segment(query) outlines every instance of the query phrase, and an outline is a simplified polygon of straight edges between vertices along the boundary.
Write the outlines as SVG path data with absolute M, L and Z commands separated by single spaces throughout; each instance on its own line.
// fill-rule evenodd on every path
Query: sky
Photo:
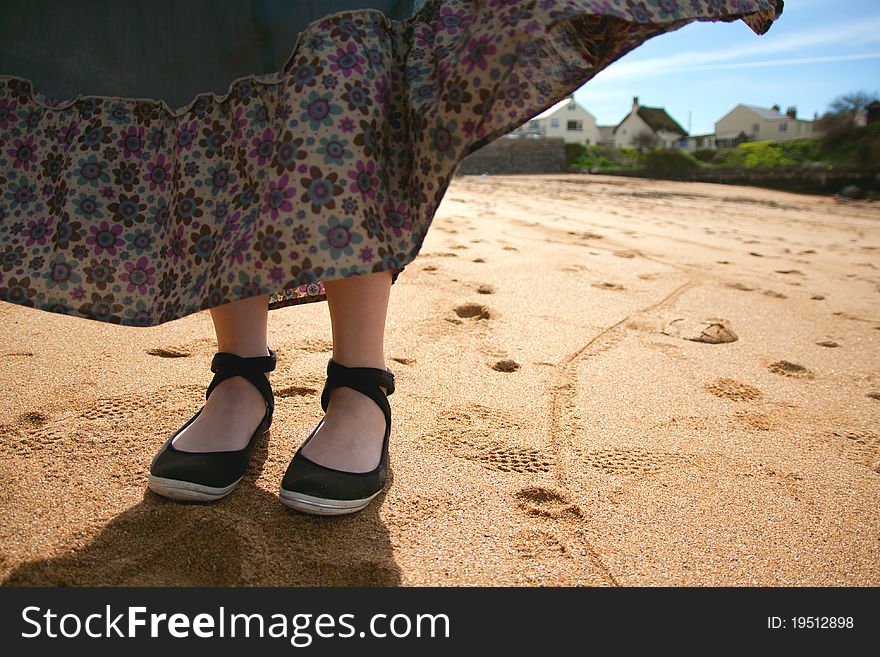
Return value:
M 769 108 L 777 103 L 783 112 L 795 105 L 798 118 L 812 119 L 816 111 L 820 116 L 834 99 L 843 94 L 862 90 L 880 98 L 880 0 L 786 0 L 784 10 L 765 35 L 758 35 L 739 19 L 733 22 L 693 22 L 674 31 L 654 36 L 604 69 L 574 93 L 575 100 L 595 117 L 600 125 L 616 125 L 631 111 L 633 96 L 638 96 L 640 105 L 664 108 L 690 135 L 714 133 L 714 123 L 740 103 Z

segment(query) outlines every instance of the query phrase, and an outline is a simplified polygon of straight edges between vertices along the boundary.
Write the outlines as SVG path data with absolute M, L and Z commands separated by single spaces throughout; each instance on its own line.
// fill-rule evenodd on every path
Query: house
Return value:
M 634 96 L 631 112 L 613 129 L 614 147 L 640 148 L 648 145 L 639 141 L 643 139 L 649 141 L 653 139 L 654 146 L 665 148 L 672 148 L 682 146 L 687 136 L 687 132 L 660 107 L 639 106 L 638 96 Z
M 693 135 L 689 135 L 685 138 L 685 142 L 681 149 L 692 153 L 698 150 L 709 149 L 715 149 L 716 135 L 713 133 L 705 133 L 707 134 Z
M 739 104 L 715 123 L 716 147 L 721 148 L 733 147 L 745 141 L 787 141 L 814 137 L 813 120 L 797 119 L 795 107 L 788 107 L 786 114 L 781 114 L 779 104 L 769 109 L 753 105 Z
M 563 137 L 566 142 L 577 142 L 588 146 L 600 142 L 601 136 L 599 128 L 596 124 L 596 118 L 574 100 L 573 96 L 568 96 L 509 133 L 507 137 L 519 138 L 524 137 Z

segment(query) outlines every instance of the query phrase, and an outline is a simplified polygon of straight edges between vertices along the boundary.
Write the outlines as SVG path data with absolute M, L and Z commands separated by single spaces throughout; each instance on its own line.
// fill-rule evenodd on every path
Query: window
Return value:
M 582 120 L 568 120 L 567 123 L 567 130 L 572 131 L 582 131 Z
M 752 131 L 753 133 L 757 133 L 761 130 L 759 130 L 760 127 L 758 123 L 754 123 L 752 126 Z
M 551 120 L 551 127 L 559 127 L 559 119 L 553 118 Z
M 540 120 L 531 120 L 529 123 L 530 127 L 535 128 L 539 128 L 540 126 Z
M 786 132 L 787 130 L 787 122 L 783 122 L 779 124 L 779 126 L 778 130 L 781 132 Z
M 567 110 L 572 111 L 576 109 L 576 104 L 572 102 L 567 105 Z

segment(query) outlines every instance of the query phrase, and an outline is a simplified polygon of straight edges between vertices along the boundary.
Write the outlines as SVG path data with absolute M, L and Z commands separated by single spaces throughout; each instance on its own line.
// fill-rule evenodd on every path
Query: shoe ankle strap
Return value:
M 395 376 L 390 370 L 370 367 L 349 367 L 341 365 L 331 358 L 328 362 L 327 369 L 327 377 L 321 397 L 322 409 L 326 412 L 329 405 L 330 394 L 334 388 L 345 386 L 353 388 L 371 398 L 382 410 L 389 426 L 391 422 L 391 415 L 390 406 L 386 398 L 394 392 L 395 386 Z M 380 386 L 385 387 L 387 392 L 383 395 Z
M 278 355 L 271 348 L 267 348 L 269 352 L 269 356 L 264 356 L 244 358 L 228 352 L 217 352 L 213 357 L 211 363 L 211 370 L 215 375 L 206 391 L 206 400 L 215 387 L 225 379 L 235 376 L 242 376 L 252 383 L 261 393 L 269 406 L 270 412 L 274 409 L 274 396 L 269 380 L 261 373 L 275 370 Z

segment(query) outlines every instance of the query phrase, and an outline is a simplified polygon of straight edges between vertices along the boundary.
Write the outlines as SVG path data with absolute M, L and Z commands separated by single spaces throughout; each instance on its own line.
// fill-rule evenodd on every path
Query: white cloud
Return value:
M 749 66 L 780 65 L 787 60 L 755 60 L 736 62 L 731 60 L 783 53 L 801 54 L 805 48 L 812 52 L 818 47 L 836 46 L 849 48 L 870 45 L 880 45 L 880 16 L 844 22 L 822 28 L 769 39 L 771 33 L 758 37 L 754 43 L 713 51 L 688 51 L 669 56 L 644 59 L 630 58 L 619 61 L 599 73 L 604 82 L 648 77 L 663 73 L 705 68 L 715 62 L 718 68 L 735 68 Z M 809 60 L 810 58 L 792 58 L 791 63 L 799 59 Z M 873 58 L 874 54 L 869 56 L 852 58 Z M 846 55 L 827 55 L 842 57 Z M 692 65 L 697 60 L 699 65 Z

